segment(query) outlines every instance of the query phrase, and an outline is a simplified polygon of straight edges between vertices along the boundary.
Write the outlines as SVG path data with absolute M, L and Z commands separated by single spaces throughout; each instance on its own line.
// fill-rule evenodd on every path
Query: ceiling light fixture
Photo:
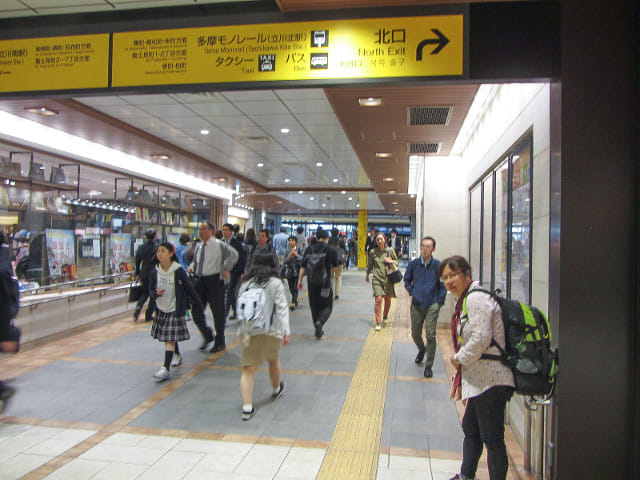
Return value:
M 394 180 L 394 178 L 392 177 L 387 177 L 383 178 L 383 181 L 386 182 L 390 182 Z
M 358 100 L 359 105 L 365 107 L 377 107 L 382 105 L 382 98 L 378 97 L 360 97 Z
M 59 114 L 59 112 L 49 109 L 45 107 L 29 107 L 24 109 L 28 111 L 28 112 L 43 116 L 54 116 Z
M 225 177 L 219 177 L 215 179 L 218 181 L 221 182 L 226 182 L 228 179 Z
M 167 160 L 171 159 L 171 156 L 167 154 L 161 153 L 154 153 L 156 154 L 151 154 L 151 158 L 155 160 Z
M 312 202 L 315 198 L 313 196 L 309 198 Z
M 211 132 L 207 129 L 201 129 L 200 132 L 201 135 L 207 135 Z
M 351 201 L 353 200 L 353 197 L 348 197 L 348 200 Z
M 343 195 L 346 194 L 346 191 L 342 190 L 344 191 L 341 191 L 342 196 Z
M 303 190 L 299 190 L 298 193 L 299 194 L 303 194 Z
M 323 163 L 321 162 L 316 162 L 316 166 L 319 167 L 323 166 Z
M 284 181 L 285 183 L 289 183 L 290 181 L 290 179 L 289 178 L 285 178 Z
M 374 155 L 378 158 L 387 158 L 391 157 L 391 154 L 386 152 L 378 152 Z
M 399 202 L 395 201 L 390 203 L 393 205 L 399 205 Z
M 340 180 L 337 178 L 333 178 L 332 182 L 335 183 L 336 183 Z
M 389 190 L 388 193 L 391 194 L 395 194 L 398 192 L 395 190 Z
M 282 128 L 280 131 L 281 133 L 286 134 L 290 132 L 290 129 L 288 128 Z
M 264 167 L 264 163 L 261 162 L 257 164 L 257 167 L 261 168 Z

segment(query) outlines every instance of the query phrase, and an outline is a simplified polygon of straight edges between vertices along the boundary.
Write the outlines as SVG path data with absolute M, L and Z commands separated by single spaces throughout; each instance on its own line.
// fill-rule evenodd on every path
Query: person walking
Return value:
M 404 285 L 412 300 L 410 310 L 412 339 L 418 348 L 418 353 L 415 359 L 415 364 L 421 364 L 426 354 L 424 377 L 429 378 L 433 376 L 432 369 L 436 351 L 436 330 L 439 311 L 445 300 L 446 290 L 439 276 L 440 262 L 431 256 L 435 250 L 436 240 L 428 236 L 422 239 L 420 246 L 421 255 L 410 262 L 404 276 Z M 426 347 L 422 337 L 422 332 L 426 325 Z
M 505 408 L 515 389 L 514 377 L 510 368 L 498 361 L 482 358 L 482 354 L 500 355 L 499 349 L 491 344 L 494 340 L 503 350 L 505 346 L 505 333 L 501 310 L 496 301 L 488 294 L 480 293 L 469 295 L 473 290 L 480 287 L 479 283 L 472 281 L 471 268 L 464 257 L 452 256 L 442 261 L 439 270 L 439 275 L 448 291 L 458 298 L 452 318 L 451 331 L 455 353 L 449 359 L 456 371 L 451 390 L 451 397 L 457 400 L 462 399 L 466 404 L 462 425 L 464 435 L 462 463 L 460 473 L 455 475 L 452 480 L 474 480 L 484 443 L 487 448 L 487 461 L 490 480 L 505 480 L 507 476 L 508 460 L 504 437 Z
M 296 236 L 290 236 L 288 242 L 289 242 L 284 261 L 282 272 L 282 277 L 287 280 L 291 296 L 290 310 L 292 311 L 297 307 L 298 301 L 297 302 L 298 294 L 297 283 L 301 262 L 303 257 L 298 250 Z
M 272 240 L 272 245 L 275 250 L 280 265 L 282 265 L 288 244 L 288 236 L 286 227 L 281 227 L 279 233 L 275 235 Z
M 19 295 L 16 291 L 15 281 L 12 277 L 12 273 L 9 250 L 4 233 L 0 231 L 0 341 L 12 340 L 10 330 L 11 320 L 19 313 Z M 12 396 L 15 394 L 15 388 L 0 380 L 0 415 Z
M 296 230 L 297 249 L 300 255 L 303 255 L 307 247 L 307 239 L 304 234 L 304 229 L 302 226 L 298 226 Z
M 247 276 L 239 288 L 239 299 L 246 290 L 253 288 L 264 288 L 267 309 L 263 313 L 272 318 L 268 332 L 262 334 L 250 336 L 242 324 L 238 328 L 238 336 L 242 338 L 242 352 L 241 356 L 242 370 L 241 380 L 242 412 L 242 421 L 248 421 L 257 411 L 253 405 L 253 391 L 255 374 L 258 366 L 267 360 L 269 367 L 269 375 L 273 391 L 271 397 L 272 401 L 280 398 L 285 388 L 285 383 L 281 376 L 281 366 L 279 357 L 280 345 L 288 345 L 290 338 L 289 313 L 286 287 L 279 277 L 279 271 L 274 261 L 274 256 L 267 252 L 262 252 L 255 255 L 250 269 Z
M 149 297 L 149 275 L 157 263 L 156 251 L 156 247 L 155 243 L 157 238 L 156 232 L 153 228 L 149 228 L 145 232 L 146 241 L 137 248 L 135 255 L 135 276 L 142 286 L 142 293 L 136 305 L 133 315 L 134 321 L 138 321 L 141 310 L 148 298 L 149 300 L 145 314 L 145 322 L 151 321 L 153 313 L 155 310 L 155 303 L 154 299 Z
M 187 257 L 186 253 L 189 248 L 189 244 L 191 239 L 188 233 L 182 233 L 179 239 L 179 245 L 176 246 L 176 256 L 178 260 L 182 267 L 186 270 L 190 262 L 190 261 Z
M 248 272 L 251 266 L 253 259 L 253 257 L 260 253 L 267 253 L 271 254 L 274 258 L 275 263 L 278 269 L 280 268 L 280 263 L 277 256 L 274 248 L 269 241 L 269 229 L 260 229 L 258 233 L 257 244 L 253 250 L 250 257 L 248 258 L 247 263 L 245 270 Z
M 199 298 L 188 279 L 185 271 L 178 261 L 173 244 L 164 241 L 157 248 L 158 265 L 152 270 L 149 277 L 150 291 L 150 297 L 155 300 L 156 314 L 151 329 L 151 337 L 165 343 L 165 353 L 164 364 L 153 376 L 158 383 L 170 379 L 170 367 L 182 364 L 178 342 L 188 340 L 190 336 L 186 323 L 186 315 L 187 305 L 196 304 L 203 311 L 203 307 Z
M 395 253 L 392 249 L 386 247 L 386 239 L 384 233 L 380 232 L 375 235 L 375 241 L 376 247 L 369 249 L 368 255 L 367 270 L 365 279 L 368 284 L 370 281 L 370 276 L 373 272 L 371 283 L 373 288 L 375 321 L 375 331 L 381 330 L 383 324 L 388 324 L 388 315 L 391 305 L 392 298 L 395 298 L 395 285 L 387 278 L 386 265 L 398 265 L 398 259 Z
M 202 309 L 196 302 L 192 307 L 192 314 L 194 322 L 204 338 L 203 344 L 198 349 L 205 350 L 210 342 L 215 342 L 209 353 L 216 353 L 226 348 L 225 333 L 224 297 L 225 293 L 225 279 L 230 279 L 230 272 L 238 259 L 238 253 L 234 248 L 213 237 L 215 226 L 206 220 L 199 225 L 199 235 L 201 242 L 196 245 L 192 262 L 188 268 L 188 273 L 196 275 L 196 292 L 202 301 Z M 206 325 L 204 311 L 207 303 L 212 311 L 215 329 L 215 337 L 210 327 Z
M 237 290 L 242 274 L 244 273 L 246 260 L 244 247 L 241 241 L 237 239 L 233 229 L 233 225 L 229 223 L 224 223 L 222 230 L 223 240 L 237 251 L 238 255 L 238 260 L 231 271 L 230 279 L 226 286 L 225 299 L 225 319 L 231 312 L 230 320 L 236 319 L 236 296 Z
M 323 327 L 331 315 L 333 302 L 333 294 L 331 288 L 331 273 L 338 265 L 338 255 L 336 250 L 328 244 L 328 232 L 320 228 L 316 234 L 316 242 L 308 246 L 303 257 L 299 273 L 297 286 L 298 290 L 302 290 L 302 279 L 307 276 L 309 302 L 316 338 L 320 339 L 324 334 Z
M 332 287 L 334 295 L 334 300 L 338 300 L 341 293 L 343 269 L 347 257 L 346 250 L 346 245 L 344 241 L 340 236 L 339 230 L 336 228 L 331 229 L 331 236 L 328 242 L 329 245 L 336 249 L 338 253 L 338 266 L 333 270 L 331 275 Z

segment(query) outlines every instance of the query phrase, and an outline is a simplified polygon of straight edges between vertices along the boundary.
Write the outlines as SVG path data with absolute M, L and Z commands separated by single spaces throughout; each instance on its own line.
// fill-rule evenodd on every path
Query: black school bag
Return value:
M 306 263 L 308 283 L 312 287 L 324 287 L 328 282 L 328 278 L 326 264 L 325 265 L 327 247 L 325 247 L 321 252 L 310 252 L 307 256 Z
M 501 355 L 483 354 L 480 358 L 500 361 L 513 371 L 517 393 L 525 396 L 549 398 L 553 395 L 557 372 L 557 351 L 551 349 L 551 332 L 547 317 L 538 308 L 523 303 L 519 301 L 506 298 L 500 295 L 500 289 L 493 292 L 484 289 L 476 288 L 467 293 L 481 292 L 489 295 L 497 302 L 501 309 L 505 333 L 505 346 L 504 350 L 492 337 L 491 345 L 500 350 Z M 463 312 L 466 316 L 466 297 L 463 303 Z

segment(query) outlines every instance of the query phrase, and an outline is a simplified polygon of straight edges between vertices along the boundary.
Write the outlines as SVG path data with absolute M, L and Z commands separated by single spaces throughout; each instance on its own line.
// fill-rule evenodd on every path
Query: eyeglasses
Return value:
M 454 278 L 462 272 L 458 271 L 457 272 L 453 272 L 447 275 L 443 275 L 441 278 L 441 279 L 444 283 L 446 281 Z

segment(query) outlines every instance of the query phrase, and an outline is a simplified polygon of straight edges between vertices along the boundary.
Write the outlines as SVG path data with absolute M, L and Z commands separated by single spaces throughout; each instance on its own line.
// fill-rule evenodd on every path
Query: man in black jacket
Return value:
M 18 308 L 17 300 L 11 291 L 10 282 L 12 282 L 11 267 L 9 260 L 9 249 L 5 242 L 5 237 L 4 233 L 0 231 L 0 340 L 8 340 L 10 336 L 9 332 L 10 322 L 15 315 Z M 2 412 L 7 402 L 15 392 L 15 389 L 4 382 L 0 381 L 0 415 Z
M 236 294 L 238 285 L 242 274 L 244 273 L 246 260 L 244 247 L 241 241 L 236 238 L 233 225 L 229 223 L 225 223 L 222 228 L 223 241 L 235 249 L 238 253 L 238 260 L 230 272 L 231 276 L 226 287 L 225 314 L 225 319 L 232 310 L 231 320 L 236 318 Z
M 133 316 L 135 321 L 137 321 L 141 310 L 148 297 L 149 301 L 145 314 L 145 322 L 151 321 L 153 313 L 155 309 L 155 300 L 149 297 L 149 274 L 158 262 L 156 255 L 156 248 L 155 241 L 157 237 L 154 229 L 150 228 L 145 231 L 146 241 L 136 249 L 135 260 L 135 273 L 137 280 L 141 282 L 142 286 L 142 293 L 137 303 Z

